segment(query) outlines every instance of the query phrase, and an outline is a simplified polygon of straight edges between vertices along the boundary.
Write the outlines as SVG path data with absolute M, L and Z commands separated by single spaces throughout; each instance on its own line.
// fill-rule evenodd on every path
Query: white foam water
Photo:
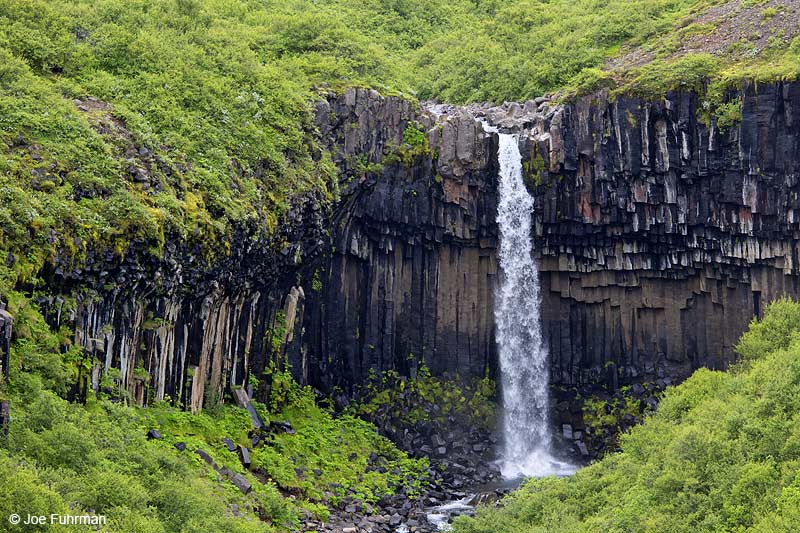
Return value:
M 553 457 L 551 452 L 552 438 L 549 421 L 549 380 L 546 349 L 543 342 L 540 321 L 540 291 L 537 268 L 532 256 L 533 246 L 531 231 L 534 200 L 523 183 L 521 155 L 519 151 L 517 135 L 500 133 L 495 128 L 486 128 L 499 134 L 498 160 L 499 164 L 498 190 L 499 194 L 497 218 L 500 234 L 499 262 L 501 273 L 495 304 L 496 337 L 498 346 L 503 406 L 503 425 L 504 447 L 501 463 L 501 472 L 505 478 L 554 475 L 568 475 L 574 473 L 575 467 Z
M 452 527 L 449 522 L 452 517 L 466 512 L 471 513 L 475 511 L 472 502 L 475 496 L 473 493 L 459 500 L 453 501 L 433 508 L 427 514 L 427 518 L 428 522 L 436 527 L 437 531 L 445 532 L 452 531 Z

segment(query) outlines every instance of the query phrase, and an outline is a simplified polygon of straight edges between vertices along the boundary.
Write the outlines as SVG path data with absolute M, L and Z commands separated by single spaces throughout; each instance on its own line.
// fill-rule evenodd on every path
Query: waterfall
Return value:
M 572 467 L 553 458 L 551 454 L 552 435 L 550 430 L 547 352 L 543 342 L 540 321 L 540 293 L 538 270 L 532 256 L 533 246 L 531 231 L 534 200 L 523 183 L 521 155 L 519 151 L 517 135 L 499 133 L 498 161 L 500 169 L 498 183 L 499 198 L 497 220 L 500 232 L 499 262 L 501 273 L 494 309 L 502 388 L 504 448 L 501 469 L 505 478 L 571 473 Z M 487 126 L 488 131 L 498 131 Z

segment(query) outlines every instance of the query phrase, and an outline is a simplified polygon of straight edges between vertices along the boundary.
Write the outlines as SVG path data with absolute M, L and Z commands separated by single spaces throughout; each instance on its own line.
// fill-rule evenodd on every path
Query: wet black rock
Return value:
M 206 452 L 200 449 L 198 449 L 194 452 L 199 456 L 208 464 L 212 466 L 216 469 L 217 469 L 216 465 L 210 455 Z
M 583 457 L 587 458 L 589 457 L 589 453 L 588 449 L 583 441 L 577 441 L 575 444 L 580 453 Z
M 248 448 L 244 447 L 239 447 L 239 455 L 240 461 L 245 468 L 250 468 L 251 464 L 250 454 Z

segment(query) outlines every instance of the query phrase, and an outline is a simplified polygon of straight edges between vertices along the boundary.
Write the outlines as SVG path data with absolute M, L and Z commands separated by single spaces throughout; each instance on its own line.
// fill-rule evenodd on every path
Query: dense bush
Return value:
M 0 4 L 0 239 L 0 249 L 12 258 L 0 272 L 0 291 L 20 281 L 30 281 L 42 265 L 59 253 L 61 262 L 80 262 L 90 252 L 124 255 L 132 242 L 160 256 L 166 236 L 187 240 L 210 255 L 226 252 L 234 225 L 257 235 L 271 235 L 293 196 L 307 189 L 325 190 L 332 174 L 326 159 L 312 158 L 316 148 L 310 136 L 309 81 L 264 56 L 264 40 L 273 34 L 263 5 L 253 2 L 228 3 L 171 0 L 138 2 L 116 0 L 69 2 L 14 0 Z M 140 169 L 148 179 L 133 179 Z
M 421 365 L 412 378 L 399 375 L 396 371 L 387 371 L 380 375 L 373 374 L 358 395 L 359 399 L 346 409 L 353 414 L 376 423 L 383 423 L 388 420 L 406 427 L 411 427 L 421 422 L 431 422 L 444 428 L 448 427 L 450 418 L 462 421 L 467 425 L 493 432 L 495 428 L 496 405 L 494 402 L 496 389 L 494 381 L 487 377 L 468 383 L 458 376 L 434 377 L 425 365 Z
M 800 315 L 797 311 L 797 303 L 786 298 L 774 301 L 766 308 L 763 320 L 753 319 L 748 330 L 740 338 L 736 346 L 737 353 L 746 360 L 756 359 L 774 351 L 787 348 L 794 339 L 794 336 L 800 334 Z
M 0 514 L 7 518 L 11 513 L 48 515 L 52 513 L 73 514 L 93 513 L 107 516 L 110 531 L 162 532 L 167 531 L 270 531 L 274 530 L 252 514 L 260 496 L 283 500 L 272 485 L 256 486 L 256 495 L 246 497 L 220 483 L 212 470 L 202 467 L 191 451 L 180 453 L 169 443 L 173 440 L 149 441 L 144 437 L 152 415 L 148 412 L 105 402 L 96 403 L 86 407 L 68 403 L 49 391 L 41 391 L 29 406 L 14 402 L 14 416 L 7 441 L 0 443 L 0 486 L 6 496 L 0 502 Z M 281 512 L 272 517 L 278 524 L 293 520 L 297 511 L 290 505 L 284 505 Z M 242 519 L 233 518 L 230 503 L 235 503 L 250 516 Z M 28 526 L 10 527 L 10 531 L 32 531 Z M 48 531 L 50 526 L 44 526 L 39 530 Z
M 487 532 L 664 531 L 796 531 L 800 526 L 800 336 L 800 304 L 784 300 L 769 306 L 762 321 L 753 323 L 738 345 L 747 359 L 728 373 L 701 369 L 679 386 L 667 390 L 656 412 L 621 438 L 621 453 L 611 455 L 568 478 L 533 479 L 506 499 L 502 509 L 482 509 L 475 519 L 458 519 L 455 531 L 471 533 Z

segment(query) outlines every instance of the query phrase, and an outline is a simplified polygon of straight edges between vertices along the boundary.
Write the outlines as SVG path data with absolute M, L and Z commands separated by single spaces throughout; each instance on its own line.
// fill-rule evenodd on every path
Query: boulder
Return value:
M 296 433 L 292 426 L 290 422 L 286 421 L 270 421 L 269 425 L 269 429 L 274 432 L 281 432 L 292 435 Z
M 235 474 L 230 477 L 231 482 L 244 494 L 247 494 L 251 491 L 252 487 L 249 481 L 245 477 L 240 474 Z
M 583 441 L 576 441 L 575 445 L 578 449 L 581 456 L 584 457 L 588 457 L 589 453 L 588 449 L 586 445 Z
M 202 458 L 205 462 L 211 466 L 216 470 L 218 469 L 218 468 L 213 460 L 209 454 L 203 450 L 199 449 L 198 448 L 195 452 L 195 453 Z
M 249 469 L 251 464 L 250 456 L 248 448 L 244 447 L 239 447 L 239 453 L 240 461 L 244 467 Z

